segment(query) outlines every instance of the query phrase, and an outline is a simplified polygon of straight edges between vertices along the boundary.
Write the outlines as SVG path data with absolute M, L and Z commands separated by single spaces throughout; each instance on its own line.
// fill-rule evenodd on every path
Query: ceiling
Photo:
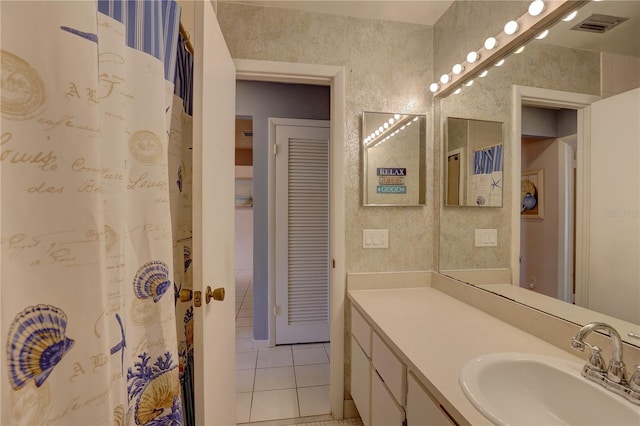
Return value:
M 412 0 L 408 1 L 402 0 L 347 0 L 343 1 L 327 0 L 322 1 L 316 0 L 300 0 L 296 1 L 280 0 L 218 0 L 236 3 L 253 4 L 265 6 L 303 10 L 311 12 L 324 13 L 370 19 L 386 20 L 433 26 L 453 2 L 453 0 Z
M 640 57 L 640 0 L 606 0 L 604 1 L 592 1 L 579 9 L 577 17 L 570 22 L 557 22 L 543 42 L 551 44 L 585 50 L 600 51 L 630 56 Z M 608 31 L 602 34 L 572 30 L 570 29 L 592 14 L 612 15 L 629 19 Z

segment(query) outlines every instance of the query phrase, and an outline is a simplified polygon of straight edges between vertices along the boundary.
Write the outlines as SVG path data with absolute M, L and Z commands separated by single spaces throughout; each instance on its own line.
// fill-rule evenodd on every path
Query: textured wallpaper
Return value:
M 346 71 L 345 186 L 346 247 L 345 272 L 421 270 L 435 270 L 437 252 L 434 248 L 436 211 L 434 204 L 432 117 L 427 87 L 432 78 L 432 28 L 426 26 L 362 19 L 277 8 L 265 8 L 238 4 L 218 3 L 218 18 L 232 57 L 344 66 Z M 427 207 L 361 207 L 361 156 L 359 143 L 362 111 L 427 114 Z M 389 228 L 389 249 L 362 249 L 362 232 L 364 228 Z
M 434 180 L 434 162 L 433 116 L 431 100 L 427 87 L 432 78 L 432 27 L 305 12 L 280 8 L 265 8 L 238 4 L 218 3 L 218 19 L 232 57 L 238 58 L 345 66 L 346 71 L 345 104 L 345 230 L 346 272 L 372 272 L 434 270 L 437 264 L 437 209 L 434 203 L 434 193 L 439 185 Z M 362 111 L 422 114 L 427 116 L 427 160 L 427 207 L 361 207 L 361 159 L 360 144 Z M 366 228 L 385 228 L 389 230 L 389 249 L 362 249 L 362 230 Z M 349 317 L 350 307 L 348 301 L 345 305 L 345 398 L 350 399 L 350 330 Z

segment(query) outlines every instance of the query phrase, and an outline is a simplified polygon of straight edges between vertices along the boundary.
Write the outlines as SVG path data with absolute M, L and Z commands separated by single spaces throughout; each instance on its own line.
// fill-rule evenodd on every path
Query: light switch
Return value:
M 388 248 L 388 229 L 363 229 L 363 248 Z
M 475 229 L 475 236 L 474 243 L 475 247 L 493 247 L 497 246 L 497 229 Z

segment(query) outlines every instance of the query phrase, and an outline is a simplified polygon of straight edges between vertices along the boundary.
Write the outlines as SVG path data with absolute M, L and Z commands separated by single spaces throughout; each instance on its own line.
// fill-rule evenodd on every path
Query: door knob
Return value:
M 225 297 L 225 289 L 221 287 L 217 288 L 212 291 L 210 286 L 207 286 L 206 292 L 205 297 L 206 295 L 206 299 L 205 299 L 207 304 L 211 301 L 212 297 L 215 300 L 219 301 L 223 301 Z

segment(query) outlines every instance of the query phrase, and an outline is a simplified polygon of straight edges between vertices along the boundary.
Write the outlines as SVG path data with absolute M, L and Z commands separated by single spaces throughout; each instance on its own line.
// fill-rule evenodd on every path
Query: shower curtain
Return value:
M 176 277 L 183 275 L 188 247 L 181 245 L 180 273 L 174 270 L 174 251 L 178 250 L 177 236 L 186 237 L 172 219 L 172 197 L 189 162 L 177 161 L 175 139 L 170 137 L 174 102 L 173 95 L 180 8 L 174 1 L 96 1 L 2 2 L 2 84 L 0 160 L 1 183 L 2 309 L 2 424 L 121 425 L 176 425 L 184 423 L 176 322 L 184 322 L 186 311 L 176 320 L 176 297 L 180 294 Z
M 177 61 L 169 149 L 169 172 L 174 175 L 169 180 L 177 184 L 171 186 L 172 229 L 174 238 L 174 283 L 176 306 L 176 317 L 180 379 L 183 398 L 184 425 L 194 425 L 193 372 L 193 309 L 192 296 L 193 288 L 191 263 L 192 235 L 192 158 L 191 154 L 192 138 L 192 124 L 193 56 L 186 50 L 184 41 L 180 35 L 178 46 Z

